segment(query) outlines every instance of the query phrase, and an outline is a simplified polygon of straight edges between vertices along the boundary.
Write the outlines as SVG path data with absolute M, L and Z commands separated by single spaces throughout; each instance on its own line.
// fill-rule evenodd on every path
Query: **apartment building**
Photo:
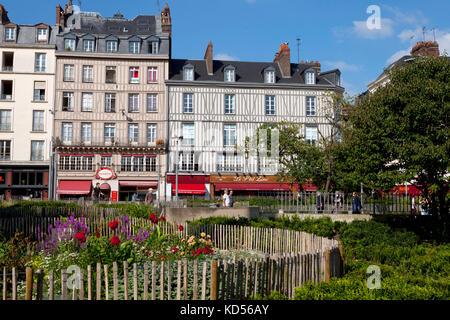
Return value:
M 153 187 L 156 197 L 163 196 L 159 190 L 164 183 L 166 139 L 166 106 L 165 81 L 168 77 L 171 39 L 171 22 L 170 11 L 166 4 L 160 15 L 140 15 L 131 20 L 124 18 L 120 12 L 109 18 L 103 17 L 98 13 L 77 11 L 70 1 L 64 8 L 57 6 L 56 23 L 60 30 L 56 38 L 55 150 L 56 194 L 58 199 L 89 197 L 94 186 L 100 182 L 104 200 L 117 201 L 129 201 L 134 192 L 144 192 Z
M 47 199 L 48 193 L 50 153 L 52 135 L 55 80 L 55 43 L 57 28 L 43 23 L 32 25 L 19 25 L 10 20 L 4 6 L 0 5 L 0 88 L 1 92 L 0 99 L 0 197 L 4 199 L 19 199 L 34 198 Z
M 232 189 L 236 195 L 242 194 L 246 195 L 262 191 L 289 190 L 289 185 L 281 183 L 277 180 L 276 174 L 278 170 L 276 164 L 266 157 L 251 157 L 245 146 L 261 125 L 270 123 L 287 122 L 303 124 L 305 138 L 312 143 L 317 141 L 320 133 L 326 136 L 330 134 L 331 127 L 326 118 L 324 111 L 331 92 L 343 93 L 344 89 L 340 83 L 340 70 L 322 71 L 319 62 L 313 61 L 297 64 L 291 63 L 289 45 L 286 43 L 281 46 L 273 62 L 213 61 L 213 45 L 209 43 L 203 60 L 187 60 L 177 59 L 171 60 L 171 73 L 167 82 L 169 105 L 169 125 L 168 129 L 169 149 L 166 197 L 170 197 L 176 194 L 176 168 L 178 164 L 178 197 L 217 197 L 226 189 Z M 313 186 L 305 186 L 307 190 L 315 190 Z

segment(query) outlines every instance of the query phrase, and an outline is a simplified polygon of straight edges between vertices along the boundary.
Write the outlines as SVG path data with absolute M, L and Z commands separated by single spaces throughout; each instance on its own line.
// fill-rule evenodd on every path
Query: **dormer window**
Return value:
M 15 41 L 15 37 L 16 29 L 15 27 L 9 27 L 5 28 L 5 40 L 8 41 Z
M 230 67 L 232 66 L 225 68 L 225 82 L 235 82 L 235 71 L 234 67 Z
M 264 75 L 264 82 L 267 83 L 271 84 L 275 83 L 275 70 L 271 69 L 273 68 L 269 68 L 265 70 Z
M 75 39 L 65 39 L 65 50 L 70 51 L 75 51 L 76 47 L 75 49 Z
M 129 42 L 129 52 L 133 54 L 139 54 L 140 52 L 140 43 L 136 41 L 133 41 Z
M 315 84 L 315 73 L 312 71 L 307 71 L 306 74 L 306 78 L 305 80 L 306 84 Z
M 94 40 L 86 39 L 87 40 L 83 40 L 83 48 L 84 52 L 94 52 Z
M 185 66 L 183 70 L 183 79 L 186 81 L 194 81 L 194 70 L 193 66 L 189 65 L 187 66 Z
M 118 42 L 116 41 L 108 41 L 106 42 L 107 46 L 107 52 L 110 53 L 116 53 L 117 51 L 118 46 Z
M 44 28 L 38 28 L 37 33 L 37 41 L 47 41 L 48 39 L 48 29 Z
M 158 54 L 159 50 L 159 45 L 157 41 L 153 41 L 149 43 L 150 54 Z

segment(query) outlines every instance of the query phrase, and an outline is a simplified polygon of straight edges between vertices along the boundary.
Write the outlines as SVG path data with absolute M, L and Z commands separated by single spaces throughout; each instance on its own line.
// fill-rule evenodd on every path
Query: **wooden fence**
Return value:
M 98 264 L 83 270 L 33 270 L 28 268 L 26 273 L 19 273 L 14 267 L 11 271 L 2 267 L 2 300 L 24 299 L 49 300 L 85 299 L 90 300 L 138 300 L 157 299 L 166 300 L 177 299 L 188 300 L 245 299 L 258 295 L 264 296 L 273 291 L 278 291 L 290 298 L 294 297 L 295 287 L 299 287 L 308 281 L 316 283 L 342 276 L 342 248 L 337 241 L 298 231 L 225 225 L 192 225 L 185 223 L 183 232 L 178 230 L 178 226 L 163 221 L 160 226 L 162 232 L 166 234 L 176 233 L 181 236 L 198 235 L 203 232 L 210 235 L 214 246 L 219 250 L 231 251 L 235 250 L 253 253 L 256 258 L 235 259 L 199 260 L 164 261 L 130 265 L 126 262 L 116 262 L 112 266 Z M 21 230 L 33 238 L 37 236 L 39 225 L 41 233 L 58 219 L 56 211 L 48 210 L 36 214 L 26 208 L 12 213 L 0 213 L 0 228 L 11 234 Z M 118 217 L 115 211 L 110 209 L 80 212 L 76 209 L 70 209 L 77 216 L 84 215 L 91 232 L 95 232 L 97 227 L 101 226 L 100 232 L 104 236 L 110 236 L 108 223 Z M 151 220 L 129 217 L 131 234 L 135 227 L 151 227 Z

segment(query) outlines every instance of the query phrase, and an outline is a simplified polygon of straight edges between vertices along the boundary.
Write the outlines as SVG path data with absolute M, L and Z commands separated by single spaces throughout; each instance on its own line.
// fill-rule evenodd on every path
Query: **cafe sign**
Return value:
M 95 177 L 96 179 L 105 180 L 109 180 L 117 178 L 113 170 L 109 168 L 105 167 L 104 168 L 100 168 L 97 172 Z

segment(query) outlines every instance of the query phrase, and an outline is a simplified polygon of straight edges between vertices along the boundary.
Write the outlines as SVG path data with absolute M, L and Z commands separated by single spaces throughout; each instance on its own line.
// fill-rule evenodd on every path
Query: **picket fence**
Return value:
M 28 299 L 33 300 L 143 300 L 151 299 L 172 300 L 224 300 L 247 299 L 255 295 L 263 296 L 268 295 L 273 291 L 278 291 L 290 298 L 294 297 L 296 288 L 309 281 L 316 283 L 342 276 L 342 247 L 338 241 L 320 237 L 300 231 L 230 225 L 196 225 L 185 223 L 181 232 L 176 225 L 161 221 L 159 225 L 162 234 L 177 234 L 183 237 L 190 235 L 198 236 L 203 232 L 210 235 L 214 245 L 219 253 L 223 251 L 231 252 L 236 251 L 251 253 L 248 258 L 210 258 L 206 261 L 198 260 L 162 261 L 128 265 L 128 262 L 116 262 L 111 266 L 98 264 L 94 266 L 89 266 L 84 270 L 34 270 L 28 267 L 25 273 L 18 272 L 17 268 L 2 268 L 2 300 Z M 59 217 L 56 210 L 42 210 L 38 212 L 23 208 L 14 212 L 0 212 L 0 229 L 12 235 L 17 231 L 23 231 L 32 238 L 36 238 L 38 233 L 42 236 Z M 70 209 L 77 216 L 85 216 L 91 233 L 99 229 L 103 236 L 110 236 L 109 222 L 116 219 L 119 215 L 114 210 L 104 209 L 86 210 Z M 135 228 L 150 227 L 152 223 L 147 219 L 129 217 L 131 234 L 135 232 Z

